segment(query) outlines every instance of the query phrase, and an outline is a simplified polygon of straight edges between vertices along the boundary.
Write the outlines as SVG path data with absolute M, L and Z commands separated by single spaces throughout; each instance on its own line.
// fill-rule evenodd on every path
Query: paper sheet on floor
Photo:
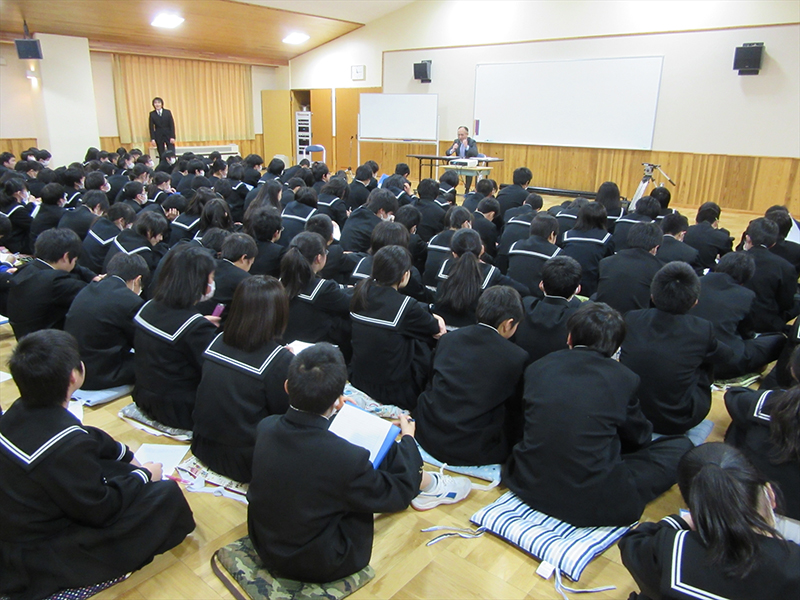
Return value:
M 159 444 L 142 444 L 134 455 L 141 465 L 147 462 L 162 463 L 162 479 L 167 479 L 167 475 L 173 475 L 176 468 L 184 458 L 189 449 L 189 445 Z

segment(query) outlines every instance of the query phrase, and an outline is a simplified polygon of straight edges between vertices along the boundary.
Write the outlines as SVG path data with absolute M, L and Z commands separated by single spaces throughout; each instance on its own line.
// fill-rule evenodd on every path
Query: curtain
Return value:
M 177 144 L 183 141 L 200 142 L 222 140 L 254 139 L 251 66 L 247 65 L 132 55 L 114 54 L 113 59 L 114 85 L 118 126 L 121 142 L 148 145 L 150 139 L 148 125 L 153 97 L 161 97 L 164 101 L 164 108 L 171 110 L 175 122 Z

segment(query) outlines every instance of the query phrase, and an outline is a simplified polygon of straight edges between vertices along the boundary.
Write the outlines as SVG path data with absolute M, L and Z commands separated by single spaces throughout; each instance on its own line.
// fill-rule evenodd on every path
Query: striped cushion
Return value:
M 509 491 L 492 503 L 480 510 L 471 517 L 471 521 L 477 525 L 486 529 L 537 558 L 554 566 L 573 581 L 578 581 L 583 571 L 590 561 L 611 546 L 628 531 L 631 527 L 576 527 L 532 509 Z

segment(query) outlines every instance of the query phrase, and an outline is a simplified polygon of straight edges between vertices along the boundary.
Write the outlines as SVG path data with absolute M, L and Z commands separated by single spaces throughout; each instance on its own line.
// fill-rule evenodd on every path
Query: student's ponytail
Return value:
M 311 232 L 301 232 L 294 237 L 290 243 L 288 249 L 281 260 L 280 267 L 280 280 L 290 301 L 297 296 L 314 276 L 312 268 L 312 263 L 318 255 L 326 253 L 326 243 L 319 234 Z
M 800 382 L 793 387 L 779 394 L 772 408 L 770 419 L 770 440 L 777 450 L 771 460 L 776 464 L 791 462 L 800 462 Z M 790 361 L 790 370 L 796 382 L 800 372 L 800 346 L 793 351 Z
M 760 556 L 758 537 L 765 534 L 780 537 L 759 511 L 766 501 L 766 482 L 742 453 L 734 447 L 721 443 L 708 443 L 692 449 L 682 458 L 678 468 L 679 488 L 689 507 L 696 530 L 707 549 L 711 562 L 719 567 L 729 577 L 743 578 L 748 575 L 759 562 Z
M 460 229 L 454 235 L 451 242 L 451 250 L 457 257 L 450 268 L 447 279 L 439 284 L 441 294 L 437 301 L 437 305 L 456 314 L 463 314 L 468 312 L 474 305 L 481 293 L 482 276 L 479 258 L 483 248 L 480 236 L 477 232 L 471 229 Z
M 351 311 L 356 312 L 367 310 L 369 291 L 373 285 L 386 286 L 392 286 L 400 283 L 406 273 L 412 268 L 412 257 L 407 248 L 397 245 L 390 245 L 380 248 L 374 255 L 371 275 L 357 284 L 351 302 Z

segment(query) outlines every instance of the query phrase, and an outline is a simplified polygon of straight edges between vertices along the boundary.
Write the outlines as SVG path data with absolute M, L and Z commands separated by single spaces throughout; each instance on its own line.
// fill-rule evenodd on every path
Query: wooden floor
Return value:
M 377 575 L 369 584 L 352 596 L 354 600 L 373 598 L 435 598 L 560 599 L 551 581 L 545 581 L 535 574 L 539 562 L 499 539 L 487 534 L 477 539 L 447 539 L 431 547 L 424 546 L 436 533 L 421 533 L 420 529 L 435 525 L 466 527 L 472 514 L 501 495 L 506 490 L 501 487 L 488 492 L 475 491 L 463 502 L 422 513 L 410 508 L 400 513 L 375 517 L 376 533 L 371 563 Z M 231 499 L 186 492 L 186 497 L 193 510 L 198 527 L 184 542 L 123 582 L 99 594 L 97 600 L 124 599 L 214 599 L 231 597 L 209 568 L 209 559 L 216 549 L 246 535 L 246 506 Z M 625 599 L 635 586 L 621 562 L 615 545 L 588 566 L 576 588 L 614 585 L 616 590 L 591 595 L 598 599 Z M 135 450 L 143 443 L 177 443 L 161 438 L 156 438 L 134 429 L 117 417 L 117 412 L 131 400 L 127 397 L 101 407 L 85 409 L 84 422 L 103 429 Z M 659 520 L 664 514 L 675 513 L 683 505 L 676 487 L 646 507 L 643 520 Z M 716 423 L 710 441 L 721 441 L 729 421 L 720 392 L 714 392 L 710 418 Z M 749 220 L 757 215 L 723 211 L 723 224 L 738 239 Z M 0 371 L 8 372 L 7 361 L 15 342 L 9 326 L 0 326 Z M 0 383 L 0 403 L 5 411 L 18 396 L 13 380 Z M 684 211 L 693 222 L 694 208 Z

